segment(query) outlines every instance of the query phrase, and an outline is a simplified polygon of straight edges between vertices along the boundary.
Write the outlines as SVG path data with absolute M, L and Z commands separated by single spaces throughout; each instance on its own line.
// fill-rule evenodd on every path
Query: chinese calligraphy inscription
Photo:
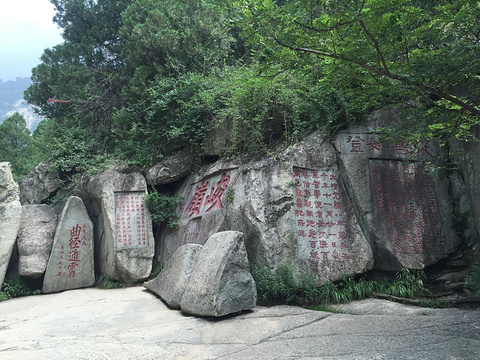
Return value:
M 294 168 L 294 178 L 295 185 L 294 204 L 296 224 L 295 229 L 300 258 L 319 261 L 326 260 L 338 261 L 351 259 L 350 250 L 351 245 L 346 235 L 346 227 L 345 223 L 346 215 L 342 205 L 338 177 L 337 172 L 312 170 Z
M 198 219 L 193 219 L 188 222 L 184 239 L 184 244 L 196 244 L 200 232 L 201 224 L 201 218 L 196 218 Z
M 386 239 L 391 239 L 393 248 L 397 254 L 446 254 L 446 246 L 436 199 L 431 178 L 425 164 L 420 162 L 407 163 L 391 160 L 370 160 L 372 192 L 374 209 L 374 220 L 379 236 Z
M 115 192 L 115 212 L 116 230 L 117 248 L 132 248 L 148 246 L 148 241 L 145 217 L 145 213 L 144 192 Z
M 418 146 L 414 146 L 401 142 L 393 145 L 382 140 L 378 134 L 370 133 L 349 134 L 345 133 L 338 136 L 338 145 L 341 152 L 345 155 L 364 155 L 370 158 L 410 159 L 413 158 L 425 160 L 432 160 L 438 156 L 438 151 L 434 144 L 429 142 L 421 142 Z
M 226 173 L 222 173 L 221 175 L 215 176 L 202 181 L 192 186 L 183 210 L 181 218 L 186 219 L 195 218 L 211 211 L 222 209 L 222 198 L 226 191 L 231 179 L 230 175 Z

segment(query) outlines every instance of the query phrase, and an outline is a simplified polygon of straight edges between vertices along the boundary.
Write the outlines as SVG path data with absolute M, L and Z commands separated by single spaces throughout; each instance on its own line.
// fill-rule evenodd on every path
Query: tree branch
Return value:
M 315 27 L 302 23 L 299 21 L 295 20 L 294 23 L 309 30 L 321 33 L 328 32 L 330 32 L 335 29 L 342 26 L 352 24 L 356 22 L 357 21 L 356 19 L 351 21 L 341 22 L 341 21 L 336 24 L 324 29 L 315 28 Z
M 371 32 L 368 30 L 363 20 L 358 20 L 359 23 L 362 28 L 367 35 L 373 43 L 378 56 L 383 66 L 383 69 L 388 72 L 388 68 L 385 59 L 381 50 L 380 49 L 378 42 Z
M 444 93 L 436 89 L 420 83 L 412 81 L 405 77 L 391 73 L 384 63 L 384 68 L 379 68 L 369 65 L 357 60 L 341 56 L 337 54 L 325 52 L 313 49 L 294 46 L 284 43 L 274 34 L 269 34 L 277 44 L 283 47 L 288 48 L 294 51 L 314 54 L 319 56 L 331 58 L 355 64 L 360 67 L 373 72 L 374 73 L 385 76 L 393 80 L 399 81 L 411 86 L 422 90 L 459 106 L 466 111 L 477 117 L 480 117 L 480 110 L 474 106 L 462 101 L 455 97 Z M 261 23 L 260 26 L 267 30 Z M 382 62 L 385 62 L 384 58 Z

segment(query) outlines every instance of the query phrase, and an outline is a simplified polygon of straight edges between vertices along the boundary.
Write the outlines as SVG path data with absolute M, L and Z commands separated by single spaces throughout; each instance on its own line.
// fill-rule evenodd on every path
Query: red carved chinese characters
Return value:
M 187 227 L 187 228 L 184 239 L 184 244 L 195 243 L 193 244 L 197 243 L 197 241 L 199 234 L 201 226 L 201 218 L 197 218 L 199 219 L 194 219 L 189 221 Z
M 144 192 L 122 192 L 120 193 L 115 193 L 116 226 L 117 244 L 118 248 L 123 248 L 147 246 L 148 244 L 147 229 L 145 219 L 145 215 Z
M 378 134 L 346 134 L 339 137 L 339 144 L 343 154 L 348 155 L 365 155 L 371 158 L 381 157 L 386 158 L 396 158 L 401 159 L 414 158 L 431 159 L 437 157 L 437 152 L 432 143 L 425 142 L 421 142 L 416 146 L 400 142 L 396 144 L 392 145 L 381 140 Z
M 224 173 L 220 175 L 203 181 L 194 187 L 193 195 L 191 195 L 192 189 L 189 196 L 187 196 L 188 201 L 182 212 L 182 218 L 185 219 L 202 216 L 206 213 L 212 211 L 222 209 L 222 199 L 227 189 L 230 182 L 230 175 Z
M 221 199 L 223 195 L 226 191 L 230 180 L 230 176 L 225 173 L 223 173 L 220 180 L 217 183 L 215 189 L 212 186 L 210 193 L 205 200 L 206 212 L 207 212 L 213 209 L 222 209 Z
M 86 223 L 81 226 L 78 224 L 72 227 L 70 231 L 70 237 L 68 245 L 69 249 L 68 256 L 68 266 L 67 264 L 68 274 L 69 278 L 75 278 L 76 274 L 76 270 L 81 260 L 80 256 L 79 251 L 81 247 L 86 245 Z M 63 263 L 64 257 L 64 253 L 65 249 L 63 245 L 62 245 L 59 252 L 60 255 L 59 260 L 59 268 L 57 276 L 62 276 Z
M 381 237 L 387 239 L 391 239 L 392 246 L 396 253 L 415 254 L 446 254 L 445 240 L 438 212 L 437 202 L 434 194 L 432 181 L 424 164 L 415 162 L 406 164 L 400 161 L 388 160 L 370 160 L 371 179 L 373 203 L 375 208 L 374 221 Z
M 330 260 L 334 261 L 350 259 L 350 245 L 348 241 L 345 223 L 345 213 L 342 207 L 337 174 L 330 171 L 321 171 L 301 169 L 294 169 L 294 181 L 296 185 L 294 193 L 294 203 L 296 219 L 296 234 L 299 252 L 301 258 L 317 261 Z

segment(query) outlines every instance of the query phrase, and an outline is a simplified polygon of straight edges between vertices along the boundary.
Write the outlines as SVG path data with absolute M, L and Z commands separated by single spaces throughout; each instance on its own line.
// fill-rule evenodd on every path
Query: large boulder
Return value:
M 165 265 L 165 266 L 156 278 L 148 282 L 144 283 L 144 287 L 158 295 L 171 307 L 176 309 L 180 308 L 180 302 L 189 281 L 192 273 L 197 263 L 198 258 L 203 246 L 196 244 L 186 244 L 178 248 L 176 251 Z
M 53 196 L 58 190 L 61 185 L 61 180 L 59 179 L 58 172 L 52 169 L 50 165 L 43 163 L 39 163 L 31 173 L 21 180 L 19 181 L 20 193 L 20 200 L 22 205 L 29 204 L 38 204 L 42 203 Z
M 7 162 L 0 162 L 0 288 L 3 283 L 7 269 L 12 253 L 20 225 L 21 217 L 21 205 L 19 199 L 19 189 L 18 185 L 13 179 L 11 168 L 11 164 Z
M 93 224 L 89 217 L 83 202 L 80 197 L 69 197 L 63 210 L 56 230 L 51 254 L 48 262 L 42 289 L 43 293 L 50 293 L 92 286 L 95 282 L 94 256 L 93 233 Z
M 95 225 L 96 251 L 96 259 L 98 263 L 100 272 L 107 275 L 113 279 L 121 281 L 136 281 L 145 279 L 151 274 L 154 252 L 154 242 L 151 217 L 144 200 L 147 193 L 147 185 L 144 177 L 139 173 L 123 173 L 110 168 L 101 172 L 88 181 L 84 189 L 86 193 L 83 197 Z
M 157 164 L 147 171 L 146 177 L 147 183 L 151 185 L 160 185 L 174 182 L 188 175 L 192 170 L 194 163 L 194 158 L 193 154 L 187 151 L 184 151 L 164 158 Z
M 257 297 L 255 283 L 249 271 L 249 264 L 242 233 L 233 231 L 226 231 L 211 236 L 204 246 L 181 300 L 180 305 L 182 312 L 193 315 L 219 317 L 245 310 L 249 310 L 255 307 Z
M 188 178 L 177 194 L 185 199 L 183 208 L 179 210 L 179 228 L 163 231 L 158 246 L 159 261 L 166 262 L 178 247 L 186 243 L 204 244 L 208 238 L 216 232 L 234 230 L 244 233 L 249 261 L 266 265 L 274 270 L 284 263 L 291 264 L 296 273 L 311 272 L 319 282 L 339 279 L 344 273 L 353 274 L 361 273 L 373 267 L 373 257 L 371 248 L 362 232 L 337 167 L 335 150 L 329 141 L 316 132 L 307 137 L 303 141 L 271 158 L 248 164 L 237 162 L 220 162 L 204 167 Z
M 404 143 L 390 144 L 384 141 L 375 131 L 378 126 L 384 126 L 401 116 L 393 109 L 386 109 L 373 113 L 370 128 L 357 127 L 348 129 L 337 134 L 335 141 L 338 153 L 340 170 L 365 234 L 371 243 L 375 257 L 375 269 L 397 271 L 403 268 L 421 269 L 437 262 L 457 249 L 460 240 L 455 233 L 452 222 L 452 202 L 449 196 L 449 182 L 438 146 L 431 142 L 421 143 L 415 147 Z
M 26 205 L 22 206 L 22 216 L 20 228 L 18 233 L 17 242 L 19 256 L 18 271 L 18 275 L 37 278 L 44 274 L 51 251 L 53 243 L 58 217 L 54 210 L 50 206 L 43 204 L 34 204 L 32 205 Z

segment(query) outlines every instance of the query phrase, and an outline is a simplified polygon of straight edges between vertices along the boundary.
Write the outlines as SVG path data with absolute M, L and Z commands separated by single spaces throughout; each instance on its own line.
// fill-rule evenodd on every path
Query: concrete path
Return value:
M 177 311 L 168 309 L 159 299 L 140 286 L 118 290 L 84 289 L 55 294 L 13 299 L 0 303 L 0 359 L 48 359 L 107 359 L 111 360 L 140 359 L 369 359 L 480 359 L 480 312 L 454 309 L 438 310 L 410 307 L 381 300 L 368 300 L 340 306 L 347 313 L 339 314 L 311 311 L 296 307 L 281 306 L 269 308 L 257 307 L 254 311 L 220 320 L 209 320 L 186 316 Z

